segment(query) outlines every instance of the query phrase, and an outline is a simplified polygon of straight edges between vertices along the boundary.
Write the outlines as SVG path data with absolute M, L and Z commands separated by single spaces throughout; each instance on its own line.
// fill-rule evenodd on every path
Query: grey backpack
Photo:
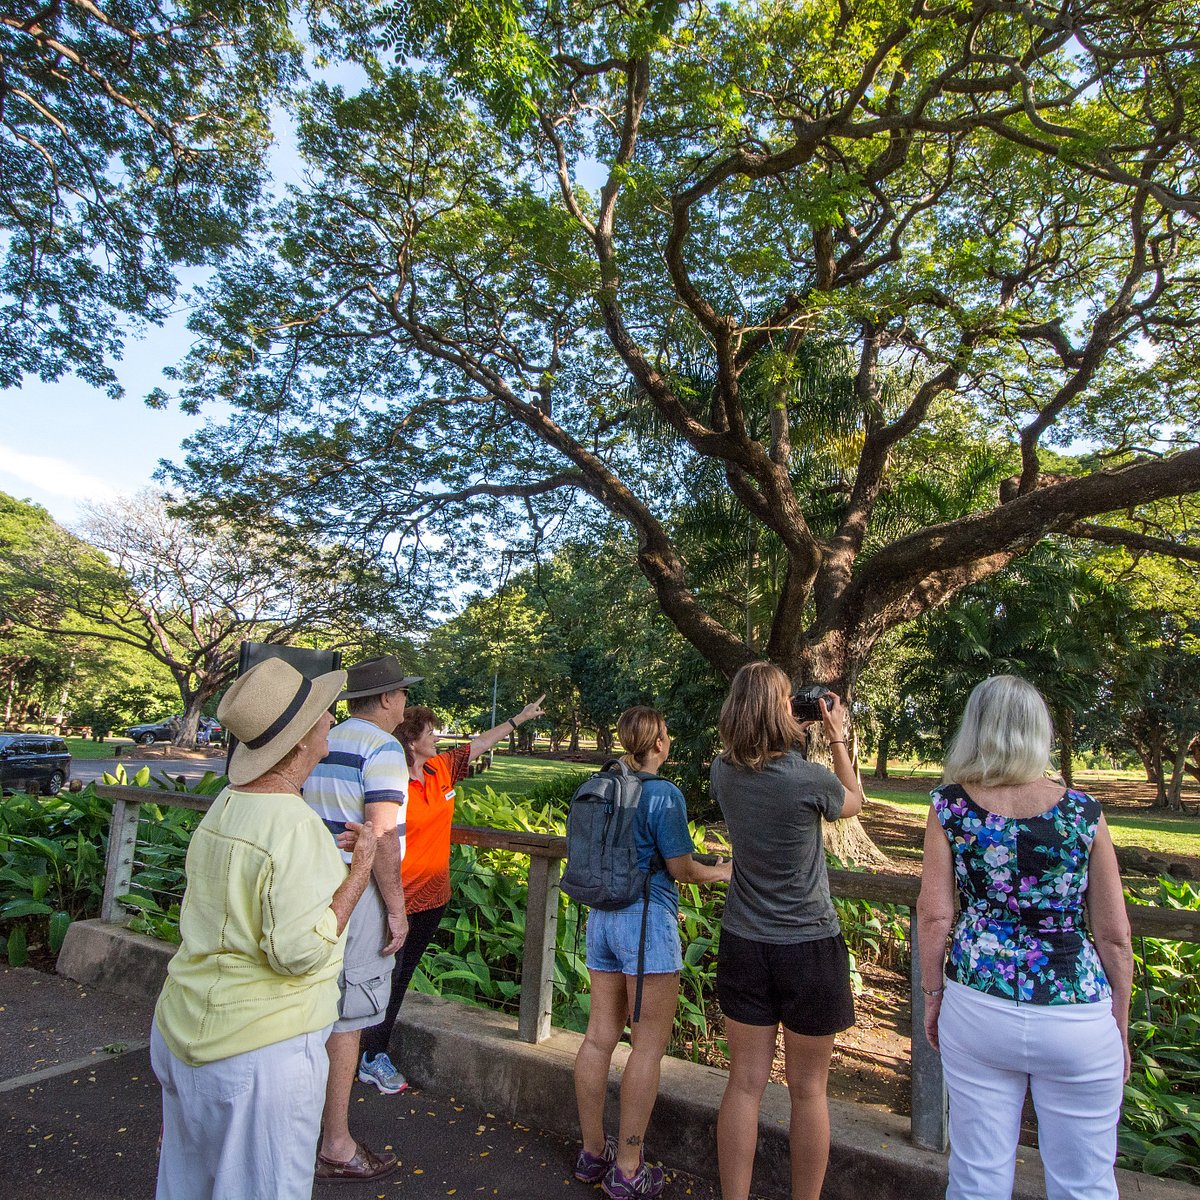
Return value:
M 645 941 L 650 899 L 650 874 L 656 862 L 662 862 L 656 852 L 649 870 L 639 869 L 635 836 L 637 813 L 643 782 L 655 776 L 631 770 L 625 762 L 613 759 L 581 785 L 573 794 L 567 818 L 567 860 L 560 885 L 562 890 L 578 903 L 602 910 L 620 910 L 641 899 L 643 905 L 638 957 L 637 984 L 633 1020 L 639 1020 L 644 970 Z
M 631 770 L 623 761 L 613 760 L 581 784 L 572 797 L 567 819 L 567 860 L 561 883 L 562 890 L 579 903 L 603 910 L 619 910 L 647 894 L 650 872 L 638 869 L 635 828 L 643 781 L 654 776 Z

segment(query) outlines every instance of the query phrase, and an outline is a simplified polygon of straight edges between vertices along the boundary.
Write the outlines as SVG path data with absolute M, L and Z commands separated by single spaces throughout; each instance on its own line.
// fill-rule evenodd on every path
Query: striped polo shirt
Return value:
M 313 770 L 303 788 L 304 800 L 334 833 L 340 832 L 346 821 L 363 822 L 366 804 L 391 802 L 398 805 L 397 830 L 402 858 L 405 850 L 405 821 L 408 798 L 409 771 L 403 748 L 396 738 L 373 723 L 355 716 L 333 727 L 329 734 L 329 753 Z M 349 864 L 352 854 L 343 851 L 343 860 Z

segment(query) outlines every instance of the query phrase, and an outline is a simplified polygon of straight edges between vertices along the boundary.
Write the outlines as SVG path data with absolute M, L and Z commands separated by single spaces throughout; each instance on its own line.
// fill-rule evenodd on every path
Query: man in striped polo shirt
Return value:
M 379 839 L 373 869 L 373 882 L 358 904 L 347 928 L 339 1016 L 327 1043 L 329 1070 L 323 1116 L 323 1133 L 317 1159 L 316 1179 L 376 1179 L 397 1167 L 394 1153 L 376 1154 L 351 1136 L 348 1121 L 350 1094 L 359 1062 L 360 1031 L 379 1023 L 386 1013 L 395 953 L 403 945 L 408 926 L 401 880 L 409 775 L 404 750 L 391 732 L 403 718 L 408 688 L 422 677 L 406 676 L 393 655 L 364 662 L 348 669 L 347 690 L 338 698 L 348 701 L 351 716 L 329 732 L 329 754 L 313 771 L 304 788 L 304 798 L 336 836 L 350 822 L 370 821 Z

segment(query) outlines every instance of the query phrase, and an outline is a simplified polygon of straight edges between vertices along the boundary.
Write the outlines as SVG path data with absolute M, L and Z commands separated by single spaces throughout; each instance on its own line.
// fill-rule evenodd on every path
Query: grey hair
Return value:
M 1011 674 L 990 677 L 977 685 L 970 694 L 959 727 L 950 744 L 943 766 L 943 782 L 980 783 L 989 786 L 1022 784 L 1041 777 L 1048 768 L 1053 736 L 1050 714 L 1041 693 L 1026 680 Z
M 370 696 L 353 698 L 346 701 L 351 716 L 362 716 L 374 713 L 380 706 L 385 696 L 393 695 L 407 689 L 395 688 L 382 693 L 378 693 Z

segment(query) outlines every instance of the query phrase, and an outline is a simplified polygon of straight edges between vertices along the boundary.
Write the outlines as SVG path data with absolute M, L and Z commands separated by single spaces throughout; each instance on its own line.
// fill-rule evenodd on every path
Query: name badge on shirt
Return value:
M 452 788 L 445 793 L 445 801 L 451 803 L 455 800 L 455 790 Z

